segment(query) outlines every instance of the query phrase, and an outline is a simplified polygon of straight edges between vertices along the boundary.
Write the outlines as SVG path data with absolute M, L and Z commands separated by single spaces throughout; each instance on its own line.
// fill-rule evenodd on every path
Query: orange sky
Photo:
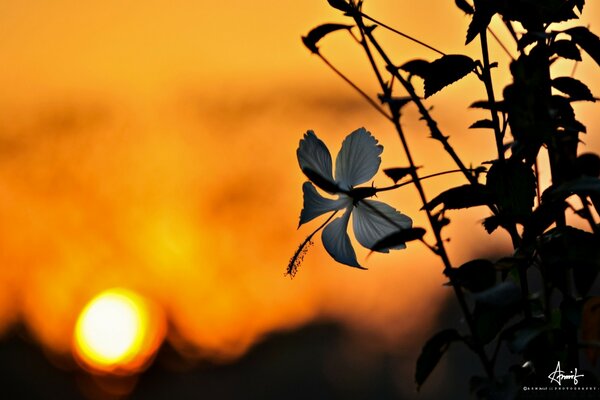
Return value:
M 336 154 L 343 136 L 361 125 L 370 129 L 385 147 L 382 167 L 403 165 L 398 141 L 390 127 L 302 46 L 299 37 L 321 22 L 345 22 L 324 0 L 232 1 L 227 3 L 174 0 L 81 2 L 73 0 L 2 2 L 0 17 L 0 155 L 0 325 L 23 318 L 39 340 L 56 351 L 66 352 L 77 313 L 90 298 L 107 287 L 120 286 L 136 290 L 162 305 L 183 340 L 195 344 L 204 354 L 235 355 L 269 330 L 291 327 L 319 316 L 335 316 L 387 338 L 404 338 L 429 326 L 445 293 L 439 262 L 418 244 L 390 256 L 358 254 L 370 270 L 365 272 L 339 266 L 326 256 L 318 239 L 294 281 L 282 277 L 288 260 L 311 228 L 296 229 L 301 203 L 301 176 L 294 153 L 304 131 L 313 128 Z M 468 19 L 448 1 L 408 2 L 367 0 L 365 10 L 449 53 L 477 54 L 477 44 L 462 48 Z M 482 116 L 476 111 L 464 111 L 471 101 L 485 96 L 480 84 L 471 76 L 432 99 L 434 114 L 466 160 L 476 164 L 494 157 L 487 133 L 469 131 L 465 128 Z M 480 210 L 452 218 L 450 253 L 456 264 L 489 251 L 506 250 L 508 243 L 502 233 L 487 237 L 477 222 L 487 214 Z M 436 144 L 430 141 L 414 110 L 407 111 L 406 122 L 425 174 L 453 167 Z M 354 45 L 339 35 L 323 45 L 323 49 L 367 89 L 376 87 Z M 382 32 L 398 63 L 416 57 L 432 59 L 437 55 Z M 415 192 L 410 188 L 382 197 L 423 225 Z M 577 111 L 588 127 L 598 126 L 597 104 L 578 106 Z M 588 58 L 576 75 L 592 86 L 598 69 Z M 429 197 L 456 181 L 448 178 L 427 183 Z M 506 56 L 493 47 L 502 68 L 496 76 L 506 76 Z M 600 5 L 588 4 L 586 14 L 600 17 Z M 591 150 L 600 148 L 599 140 L 584 138 Z M 381 186 L 390 183 L 379 173 L 374 181 Z M 572 65 L 557 65 L 568 74 Z

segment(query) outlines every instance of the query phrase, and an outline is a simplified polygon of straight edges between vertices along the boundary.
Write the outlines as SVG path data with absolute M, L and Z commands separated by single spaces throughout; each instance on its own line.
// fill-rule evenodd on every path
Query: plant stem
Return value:
M 487 38 L 487 32 L 483 31 L 480 35 L 481 46 L 483 61 L 483 67 L 481 76 L 485 86 L 490 106 L 491 115 L 494 127 L 495 139 L 499 160 L 504 161 L 503 138 L 499 120 L 494 92 L 491 75 L 491 71 Z
M 418 178 L 422 181 L 431 178 L 449 174 L 463 172 L 460 170 L 451 170 L 447 171 L 444 171 L 424 176 Z M 391 186 L 387 187 L 380 188 L 376 188 L 376 192 L 388 191 L 391 190 L 399 188 L 409 184 L 414 183 L 414 180 L 410 180 L 405 182 Z

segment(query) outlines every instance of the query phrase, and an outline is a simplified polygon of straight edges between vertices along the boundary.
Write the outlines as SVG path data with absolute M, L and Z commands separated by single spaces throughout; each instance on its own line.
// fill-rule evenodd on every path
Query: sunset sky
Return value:
M 381 344 L 411 343 L 430 328 L 447 293 L 439 263 L 421 244 L 411 244 L 407 250 L 383 255 L 358 251 L 359 261 L 370 268 L 366 272 L 344 267 L 329 259 L 318 237 L 293 281 L 283 275 L 289 258 L 318 222 L 297 230 L 304 179 L 296 160 L 296 147 L 305 130 L 313 129 L 335 156 L 345 135 L 359 127 L 367 127 L 384 146 L 382 168 L 406 165 L 392 127 L 305 49 L 299 38 L 319 23 L 346 21 L 323 0 L 240 1 L 134 0 L 77 1 L 73 0 L 1 1 L 0 29 L 0 222 L 0 328 L 22 321 L 41 344 L 55 353 L 69 353 L 75 322 L 84 305 L 99 292 L 116 286 L 137 292 L 160 306 L 171 328 L 168 337 L 177 346 L 193 345 L 200 355 L 222 358 L 239 355 L 261 336 L 275 330 L 292 328 L 317 318 L 338 318 L 358 330 L 381 337 Z M 463 48 L 468 18 L 448 0 L 418 1 L 367 0 L 364 11 L 449 53 L 477 54 L 477 40 Z M 486 95 L 480 82 L 472 75 L 427 101 L 464 160 L 476 166 L 495 157 L 490 133 L 466 129 L 483 113 L 465 108 Z M 447 231 L 451 258 L 456 265 L 482 254 L 500 255 L 509 250 L 508 238 L 501 232 L 488 237 L 478 222 L 488 214 L 483 209 L 451 216 L 453 224 Z M 323 53 L 374 95 L 376 84 L 359 49 L 345 34 L 335 34 L 321 45 Z M 407 109 L 405 121 L 423 175 L 454 168 L 437 143 L 431 141 L 414 108 Z M 380 30 L 381 37 L 398 64 L 414 58 L 436 59 L 437 54 Z M 413 187 L 379 196 L 425 227 L 425 222 Z M 600 123 L 597 103 L 576 105 L 577 116 L 588 126 L 587 150 L 599 151 L 600 141 L 594 130 Z M 588 56 L 575 72 L 599 97 L 598 68 Z M 498 93 L 506 82 L 508 57 L 493 43 Z M 600 31 L 600 4 L 587 2 L 583 24 Z M 460 180 L 460 175 L 427 182 L 429 198 Z M 572 63 L 557 64 L 555 74 L 571 74 Z M 391 183 L 381 172 L 374 179 L 379 186 Z M 505 39 L 505 30 L 496 20 L 491 26 Z

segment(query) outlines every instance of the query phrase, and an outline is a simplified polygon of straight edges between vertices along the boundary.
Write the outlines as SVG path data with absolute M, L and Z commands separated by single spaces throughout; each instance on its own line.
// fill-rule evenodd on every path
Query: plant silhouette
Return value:
M 330 211 L 328 220 L 311 233 L 291 259 L 287 273 L 294 275 L 313 236 L 322 229 L 324 246 L 337 262 L 359 267 L 345 229 L 352 211 L 358 242 L 375 252 L 404 247 L 408 241 L 422 241 L 442 263 L 443 271 L 464 315 L 465 329 L 444 329 L 426 342 L 416 363 L 415 385 L 423 385 L 450 345 L 461 343 L 476 354 L 481 363 L 482 375 L 469 378 L 471 392 L 479 399 L 516 398 L 523 386 L 533 382 L 548 382 L 546 372 L 559 362 L 571 369 L 580 367 L 580 349 L 594 366 L 600 356 L 600 297 L 592 289 L 600 268 L 600 228 L 597 219 L 600 208 L 600 158 L 595 153 L 582 153 L 580 136 L 588 130 L 575 116 L 573 102 L 598 100 L 586 85 L 572 76 L 554 76 L 552 65 L 558 59 L 600 63 L 600 39 L 585 26 L 562 29 L 555 23 L 577 19 L 584 10 L 585 0 L 495 0 L 454 1 L 459 9 L 471 16 L 465 43 L 479 39 L 481 54 L 479 61 L 460 54 L 447 54 L 362 12 L 363 0 L 327 0 L 331 7 L 340 11 L 352 23 L 319 25 L 302 38 L 304 45 L 353 88 L 393 125 L 403 146 L 405 165 L 383 171 L 395 184 L 381 189 L 373 186 L 354 187 L 371 179 L 380 165 L 374 143 L 356 142 L 353 157 L 346 157 L 344 169 L 369 170 L 362 178 L 344 186 L 331 176 L 331 155 L 310 130 L 301 142 L 297 155 L 303 172 L 320 190 L 340 196 L 337 200 L 323 198 L 309 181 L 304 186 L 304 208 L 301 215 L 301 224 Z M 472 73 L 482 82 L 487 97 L 483 100 L 475 99 L 471 107 L 486 110 L 490 117 L 474 122 L 469 128 L 491 130 L 497 156 L 489 165 L 468 169 L 436 122 L 414 84 L 422 79 L 425 99 Z M 445 248 L 444 227 L 449 224 L 448 211 L 465 209 L 485 206 L 491 214 L 483 222 L 482 236 L 503 229 L 512 240 L 513 252 L 498 260 L 476 259 L 459 266 L 452 265 Z M 402 107 L 415 104 L 433 139 L 438 141 L 458 169 L 421 177 L 402 123 Z M 323 55 L 319 46 L 329 34 L 348 34 L 367 57 L 381 89 L 374 97 L 359 87 Z M 488 26 L 494 17 L 504 22 L 513 39 L 512 48 L 519 54 L 508 66 L 513 79 L 499 95 L 494 91 L 491 70 L 500 66 L 489 58 L 488 33 L 497 38 Z M 376 206 L 368 198 L 383 190 L 393 190 L 408 184 L 416 187 L 429 224 L 428 228 L 412 227 L 409 218 Z M 437 53 L 437 58 L 431 61 L 416 59 L 397 66 L 376 37 L 374 28 L 388 29 Z M 461 173 L 467 182 L 438 194 L 430 201 L 421 181 L 445 173 Z M 540 154 L 547 152 L 552 185 L 542 188 L 539 177 Z M 503 371 L 497 359 L 501 351 L 513 353 L 514 365 Z M 587 229 L 574 228 L 573 219 L 584 219 Z M 361 228 L 360 210 L 372 216 Z M 436 241 L 431 245 L 423 239 L 427 230 Z M 330 222 L 337 211 L 345 209 L 344 217 Z M 332 235 L 334 223 L 342 226 Z M 567 209 L 575 212 L 567 218 Z M 500 43 L 510 55 L 509 47 Z

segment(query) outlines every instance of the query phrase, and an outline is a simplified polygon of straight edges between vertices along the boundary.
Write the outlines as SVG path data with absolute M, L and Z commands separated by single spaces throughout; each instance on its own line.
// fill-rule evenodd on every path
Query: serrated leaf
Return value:
M 443 355 L 447 350 L 451 343 L 462 340 L 462 338 L 456 330 L 452 329 L 448 329 L 439 332 L 430 339 L 425 344 L 417 361 L 415 377 L 415 380 L 417 384 L 417 389 L 419 389 L 437 365 Z
M 349 13 L 351 13 L 353 10 L 350 4 L 343 0 L 327 0 L 330 6 L 336 9 Z
M 395 168 L 391 168 L 385 169 L 383 171 L 387 177 L 388 176 L 391 179 L 396 183 L 400 180 L 406 176 L 410 175 L 413 172 L 420 168 L 420 167 L 399 167 Z
M 411 75 L 415 75 L 425 79 L 429 71 L 430 62 L 425 60 L 419 59 L 416 59 L 409 61 L 399 67 L 399 69 L 409 73 Z
M 530 167 L 518 161 L 510 160 L 506 161 L 496 161 L 488 171 L 486 183 L 486 187 L 502 214 L 519 219 L 521 219 L 531 214 L 534 203 L 536 183 L 535 177 Z
M 474 13 L 474 8 L 465 0 L 455 0 L 455 3 L 457 7 L 467 14 L 471 15 L 472 14 Z
M 468 28 L 465 44 L 469 44 L 476 36 L 485 31 L 490 23 L 493 16 L 496 12 L 495 5 L 489 0 L 474 0 L 474 12 L 472 20 Z
M 600 38 L 591 32 L 587 28 L 583 27 L 577 27 L 568 29 L 563 32 L 569 34 L 574 42 L 591 56 L 591 57 L 600 67 Z
M 451 280 L 451 281 L 472 292 L 475 293 L 488 289 L 494 285 L 496 280 L 496 271 L 492 262 L 485 259 L 475 259 L 464 264 L 457 268 L 449 270 L 446 274 Z
M 490 129 L 494 129 L 495 127 L 493 121 L 492 121 L 488 119 L 482 119 L 484 120 L 479 120 L 469 126 L 469 129 L 485 128 Z
M 428 68 L 428 72 L 425 78 L 425 97 L 428 97 L 444 88 L 445 87 L 461 79 L 473 71 L 476 65 L 475 61 L 470 58 L 470 57 L 462 55 L 445 55 L 440 58 L 430 63 Z
M 326 23 L 318 26 L 312 29 L 307 35 L 302 37 L 302 40 L 305 46 L 313 53 L 318 53 L 319 49 L 317 46 L 318 43 L 322 38 L 331 33 L 340 30 L 350 30 L 352 27 L 352 25 L 339 24 L 333 23 Z
M 563 40 L 558 40 L 553 43 L 551 49 L 559 56 L 563 58 L 578 61 L 582 61 L 581 54 L 577 45 L 570 40 L 562 39 Z
M 374 244 L 372 248 L 371 247 L 372 252 L 375 252 L 396 247 L 410 241 L 419 240 L 423 237 L 426 232 L 425 228 L 416 227 L 404 229 L 391 234 L 385 237 L 379 241 Z
M 582 100 L 595 102 L 595 99 L 589 88 L 585 84 L 578 80 L 574 78 L 568 77 L 559 77 L 552 80 L 552 86 L 562 92 L 568 95 L 571 100 Z
M 485 205 L 490 204 L 490 199 L 488 191 L 484 185 L 478 184 L 468 184 L 456 187 L 444 191 L 422 208 L 431 210 L 439 205 L 443 204 L 444 209 L 459 209 Z

